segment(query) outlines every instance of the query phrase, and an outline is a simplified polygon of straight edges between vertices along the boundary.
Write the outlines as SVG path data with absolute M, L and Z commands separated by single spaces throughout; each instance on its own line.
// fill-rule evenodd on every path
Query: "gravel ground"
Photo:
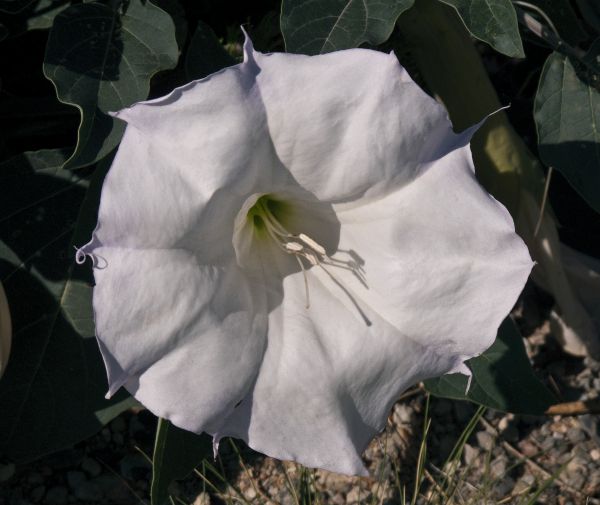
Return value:
M 455 503 L 495 504 L 518 503 L 544 485 L 553 474 L 556 478 L 540 495 L 534 503 L 568 505 L 600 503 L 600 432 L 596 415 L 542 417 L 522 416 L 486 411 L 464 447 L 461 466 L 452 480 L 458 484 L 454 495 Z M 396 404 L 389 418 L 387 429 L 366 451 L 365 459 L 373 478 L 345 477 L 323 471 L 309 471 L 256 454 L 241 444 L 221 444 L 220 458 L 215 464 L 226 477 L 228 484 L 219 483 L 219 478 L 207 471 L 207 476 L 217 491 L 195 474 L 172 485 L 171 492 L 186 504 L 203 505 L 237 502 L 294 504 L 297 494 L 309 495 L 314 502 L 337 505 L 357 503 L 399 503 L 403 484 L 409 499 L 412 493 L 423 426 L 426 397 L 422 390 L 414 389 L 408 397 Z M 0 505 L 64 504 L 119 505 L 149 503 L 151 468 L 144 454 L 151 455 L 156 419 L 145 410 L 132 410 L 116 418 L 97 435 L 69 449 L 20 467 L 0 459 Z M 526 348 L 539 375 L 563 401 L 596 398 L 600 389 L 600 364 L 587 359 L 574 358 L 564 354 L 550 333 L 547 317 L 550 301 L 529 285 L 514 314 L 526 338 Z M 432 398 L 430 402 L 431 425 L 428 438 L 426 471 L 422 488 L 423 496 L 440 496 L 439 485 L 452 469 L 445 462 L 459 436 L 477 409 L 473 404 Z M 243 459 L 241 463 L 235 448 L 241 451 Z

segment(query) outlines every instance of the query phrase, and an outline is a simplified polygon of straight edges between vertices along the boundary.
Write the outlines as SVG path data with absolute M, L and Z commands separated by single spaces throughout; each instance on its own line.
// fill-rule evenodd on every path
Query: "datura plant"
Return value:
M 91 256 L 96 283 L 93 296 L 97 337 L 109 376 L 109 397 L 123 386 L 151 411 L 184 429 L 212 434 L 216 449 L 222 436 L 238 437 L 267 455 L 347 474 L 367 474 L 360 453 L 385 424 L 388 411 L 406 388 L 419 381 L 451 372 L 470 373 L 464 362 L 489 348 L 500 324 L 514 304 L 533 265 L 506 209 L 480 187 L 475 177 L 469 144 L 476 127 L 455 134 L 444 108 L 422 91 L 392 55 L 358 48 L 317 56 L 257 53 L 246 38 L 243 62 L 177 89 L 163 98 L 138 103 L 113 115 L 128 123 L 121 145 L 103 185 L 97 227 L 90 242 L 77 251 L 78 263 Z

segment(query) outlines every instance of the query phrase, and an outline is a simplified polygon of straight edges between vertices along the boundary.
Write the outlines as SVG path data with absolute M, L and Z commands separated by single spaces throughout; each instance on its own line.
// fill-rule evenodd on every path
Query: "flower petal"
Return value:
M 136 248 L 183 247 L 203 255 L 205 261 L 221 262 L 232 257 L 231 238 L 235 216 L 245 198 L 252 193 L 285 189 L 290 183 L 289 173 L 281 167 L 269 137 L 263 103 L 255 84 L 256 68 L 248 61 L 175 90 L 166 97 L 136 104 L 112 115 L 129 122 L 120 147 L 104 183 L 95 241 L 82 251 L 89 252 L 99 245 Z
M 399 64 L 395 55 L 360 49 L 353 49 L 317 56 L 282 54 L 264 54 L 253 52 L 252 56 L 260 70 L 256 79 L 266 111 L 269 131 L 279 158 L 300 184 L 324 201 L 337 202 L 353 200 L 360 197 L 377 197 L 413 180 L 421 171 L 421 165 L 467 142 L 469 138 L 454 134 L 445 109 L 422 91 Z
M 432 164 L 417 180 L 385 198 L 359 208 L 336 208 L 341 225 L 340 248 L 353 250 L 363 259 L 367 289 L 347 271 L 339 271 L 340 277 L 357 298 L 411 338 L 433 348 L 441 348 L 465 359 L 478 355 L 491 345 L 501 322 L 511 309 L 524 285 L 533 265 L 525 244 L 515 233 L 512 220 L 506 209 L 483 190 L 475 179 L 469 147 L 456 150 Z
M 283 284 L 284 294 L 282 304 L 270 313 L 268 345 L 255 386 L 216 437 L 233 436 L 244 439 L 254 449 L 276 458 L 294 460 L 311 467 L 323 468 L 341 473 L 368 475 L 360 456 L 372 438 L 382 429 L 392 404 L 407 387 L 425 378 L 447 372 L 458 364 L 451 354 L 438 354 L 434 348 L 409 338 L 370 309 L 365 312 L 371 323 L 368 327 L 353 308 L 348 308 L 337 293 L 340 289 L 329 281 L 325 283 L 313 276 L 309 278 L 311 305 L 309 309 L 305 308 L 304 282 L 301 273 L 286 277 Z
M 222 417 L 229 413 L 250 387 L 259 368 L 265 346 L 266 310 L 261 296 L 253 292 L 235 263 L 223 268 L 199 264 L 195 255 L 183 250 L 132 250 L 102 247 L 94 252 L 104 264 L 95 270 L 96 284 L 93 297 L 97 335 L 108 370 L 111 393 L 123 385 L 141 402 L 154 413 L 172 420 L 176 425 L 198 432 L 208 429 Z M 231 372 L 231 363 L 235 363 L 235 373 Z

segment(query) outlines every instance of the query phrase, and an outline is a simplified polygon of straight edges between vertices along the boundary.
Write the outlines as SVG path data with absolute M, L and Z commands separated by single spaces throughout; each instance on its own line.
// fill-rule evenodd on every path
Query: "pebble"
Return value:
M 574 443 L 574 444 L 582 441 L 586 439 L 585 434 L 582 429 L 575 427 L 571 427 L 573 428 L 569 428 L 566 434 L 570 442 Z
M 102 468 L 100 464 L 95 460 L 87 456 L 82 462 L 81 467 L 89 476 L 94 477 L 99 476 L 102 472 Z
M 210 495 L 209 494 L 205 492 L 201 492 L 201 493 L 197 495 L 197 496 L 192 504 L 193 505 L 211 505 Z
M 469 466 L 473 464 L 479 455 L 479 450 L 469 444 L 465 444 L 463 448 L 463 459 L 466 465 Z
M 397 424 L 409 424 L 412 418 L 413 414 L 413 409 L 407 405 L 399 403 L 395 405 L 393 412 L 393 416 L 394 420 Z
M 62 486 L 56 486 L 51 488 L 50 488 L 46 494 L 45 499 L 45 503 L 49 505 L 63 505 L 67 503 L 68 491 L 66 487 Z
M 494 444 L 494 438 L 491 434 L 486 431 L 480 431 L 476 433 L 476 439 L 479 446 L 486 451 L 491 451 Z
M 600 449 L 596 448 L 595 448 L 590 451 L 590 456 L 593 461 L 597 461 L 600 460 Z
M 508 477 L 503 479 L 496 483 L 494 487 L 496 488 L 494 490 L 497 496 L 503 497 L 510 494 L 512 490 L 513 490 L 515 486 L 515 482 L 512 478 Z
M 364 491 L 361 492 L 361 491 L 360 487 L 356 486 L 355 486 L 347 493 L 346 498 L 347 503 L 349 504 L 353 503 L 356 504 L 360 503 L 362 498 L 364 498 Z
M 490 471 L 493 476 L 498 479 L 504 476 L 506 472 L 507 464 L 507 458 L 504 456 L 499 456 L 491 462 L 490 467 Z
M 551 437 L 545 437 L 543 441 L 540 445 L 542 450 L 544 451 L 548 451 L 554 448 L 556 443 L 555 439 Z

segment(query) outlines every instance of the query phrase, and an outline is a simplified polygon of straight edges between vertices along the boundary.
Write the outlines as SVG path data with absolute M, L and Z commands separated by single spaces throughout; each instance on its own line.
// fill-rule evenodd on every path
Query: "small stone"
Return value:
M 209 494 L 205 492 L 201 492 L 195 499 L 192 505 L 211 505 L 210 496 Z
M 510 419 L 508 415 L 502 417 L 499 422 L 498 425 L 498 429 L 499 431 L 503 431 L 507 429 L 510 424 L 511 419 Z
M 532 457 L 536 455 L 538 451 L 537 447 L 534 444 L 527 440 L 521 440 L 518 445 L 521 451 L 524 455 L 528 457 Z
M 36 503 L 40 501 L 43 497 L 46 491 L 46 490 L 45 486 L 41 485 L 34 487 L 30 494 L 30 499 L 34 502 Z
M 257 495 L 257 494 L 253 486 L 249 486 L 243 493 L 246 499 L 247 498 L 249 500 L 253 500 Z
M 521 477 L 521 480 L 525 483 L 530 486 L 534 484 L 536 480 L 534 475 L 527 473 Z
M 121 417 L 117 417 L 110 423 L 110 427 L 113 432 L 121 433 L 125 431 L 126 429 L 126 424 L 123 418 Z
M 81 483 L 87 481 L 86 477 L 84 473 L 79 471 L 68 471 L 66 476 L 67 478 L 67 482 L 70 488 L 73 489 L 77 488 Z
M 543 441 L 540 446 L 543 451 L 548 451 L 554 448 L 556 442 L 554 438 L 550 437 L 545 437 Z
M 96 477 L 102 473 L 102 468 L 100 464 L 95 460 L 87 456 L 82 462 L 81 467 L 88 475 L 92 477 Z
M 492 435 L 486 431 L 479 431 L 476 435 L 476 439 L 479 446 L 486 451 L 491 451 L 493 447 L 494 443 L 494 439 Z
M 479 449 L 474 447 L 469 444 L 465 444 L 463 448 L 463 460 L 467 466 L 471 466 L 479 455 Z
M 347 493 L 346 498 L 346 503 L 350 504 L 353 503 L 357 504 L 361 502 L 361 499 L 363 499 L 365 494 L 366 493 L 362 492 L 359 486 L 355 486 Z
M 505 456 L 500 456 L 492 461 L 490 465 L 490 471 L 493 476 L 498 479 L 504 476 L 506 472 L 507 464 L 507 460 Z
M 572 458 L 567 465 L 566 468 L 567 473 L 572 474 L 587 474 L 587 461 L 581 457 L 577 456 Z
M 11 479 L 14 475 L 16 471 L 16 467 L 14 463 L 9 463 L 7 464 L 0 464 L 0 482 L 5 482 Z
M 63 505 L 67 503 L 68 491 L 66 487 L 62 486 L 57 486 L 50 488 L 46 494 L 45 503 L 49 505 Z
M 593 461 L 597 461 L 600 460 L 600 449 L 595 448 L 590 451 L 590 456 Z
M 398 424 L 406 424 L 410 423 L 413 414 L 413 410 L 408 406 L 404 404 L 397 403 L 394 407 L 393 413 L 393 417 L 394 421 Z
M 583 487 L 587 478 L 585 476 L 581 474 L 576 473 L 570 475 L 567 481 L 569 485 L 577 489 L 579 489 Z
M 494 490 L 497 496 L 503 497 L 511 493 L 511 492 L 515 486 L 515 482 L 512 478 L 509 477 L 502 479 L 498 482 L 496 482 L 494 486 Z
M 575 444 L 581 442 L 586 439 L 585 438 L 585 433 L 580 428 L 574 427 L 573 428 L 569 428 L 566 434 L 568 439 L 570 441 Z

